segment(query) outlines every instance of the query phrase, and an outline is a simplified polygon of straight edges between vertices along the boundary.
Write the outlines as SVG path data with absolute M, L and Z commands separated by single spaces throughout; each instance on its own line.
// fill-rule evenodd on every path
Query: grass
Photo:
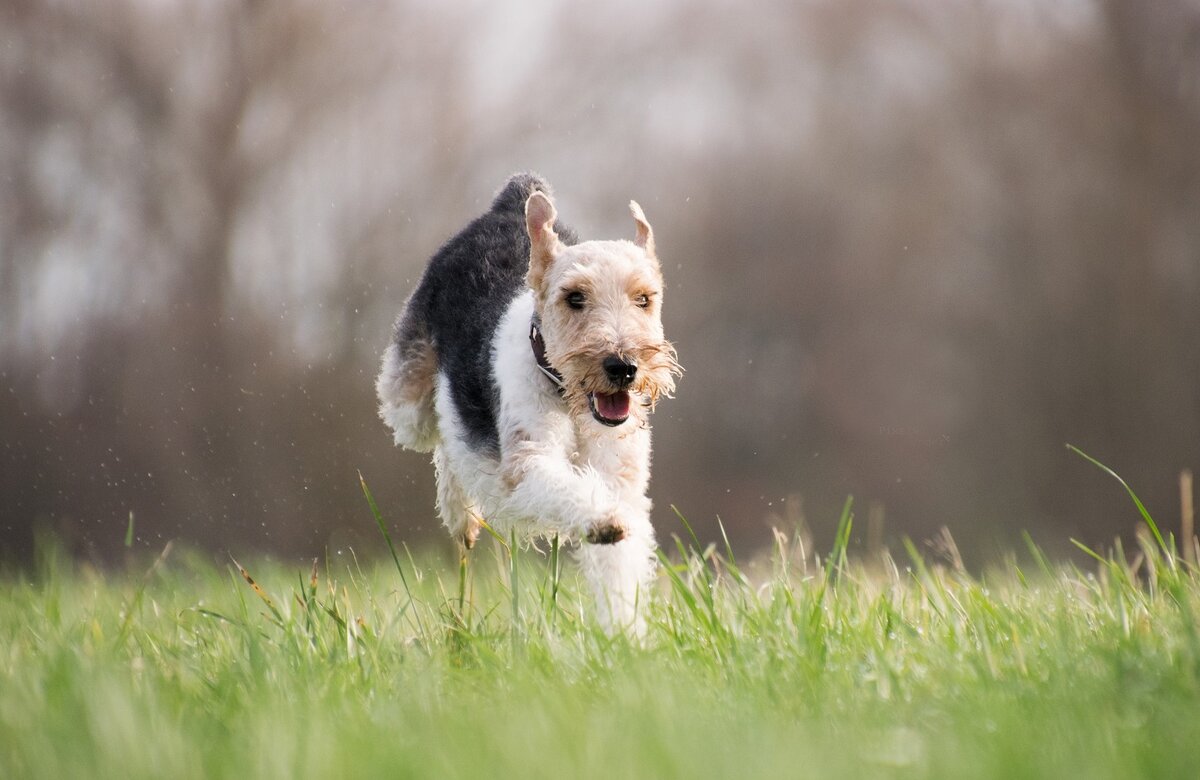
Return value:
M 801 535 L 778 534 L 773 552 L 740 568 L 729 549 L 700 548 L 685 525 L 663 565 L 644 644 L 604 637 L 587 618 L 581 586 L 554 548 L 510 552 L 512 540 L 493 539 L 467 569 L 413 558 L 401 547 L 380 563 L 361 566 L 347 554 L 304 568 L 259 560 L 244 568 L 176 550 L 127 574 L 102 573 L 57 558 L 51 547 L 33 576 L 10 575 L 0 583 L 0 777 L 281 777 L 580 777 L 1191 778 L 1200 774 L 1200 579 L 1149 518 L 1137 550 L 1096 553 L 1093 567 L 1054 566 L 1031 546 L 1028 567 L 1012 561 L 979 577 L 923 557 L 914 545 L 902 559 L 850 557 L 851 507 L 848 502 L 833 551 L 815 557 Z

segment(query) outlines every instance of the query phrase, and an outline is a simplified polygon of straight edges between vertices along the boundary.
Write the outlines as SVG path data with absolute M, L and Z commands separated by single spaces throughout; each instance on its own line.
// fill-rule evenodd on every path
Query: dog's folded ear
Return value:
M 525 206 L 526 227 L 531 243 L 529 270 L 527 276 L 527 282 L 530 288 L 536 291 L 540 290 L 545 273 L 553 262 L 561 246 L 559 239 L 553 228 L 557 215 L 554 205 L 546 194 L 540 191 L 535 191 L 530 195 Z
M 629 205 L 630 211 L 636 223 L 636 235 L 634 243 L 645 251 L 648 256 L 655 257 L 655 252 L 653 231 L 640 205 L 635 201 L 631 200 Z

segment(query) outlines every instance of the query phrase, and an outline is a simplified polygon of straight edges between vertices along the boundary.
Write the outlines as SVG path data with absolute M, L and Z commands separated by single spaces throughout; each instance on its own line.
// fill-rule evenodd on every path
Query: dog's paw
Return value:
M 618 523 L 608 522 L 593 527 L 589 529 L 586 538 L 587 542 L 594 544 L 614 544 L 624 539 L 626 535 L 626 530 L 624 526 Z

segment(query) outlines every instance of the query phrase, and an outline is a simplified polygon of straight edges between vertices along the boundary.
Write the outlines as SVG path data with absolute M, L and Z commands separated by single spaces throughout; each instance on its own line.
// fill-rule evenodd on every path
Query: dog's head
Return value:
M 652 230 L 640 206 L 631 200 L 630 209 L 636 225 L 635 240 L 589 241 L 566 247 L 552 230 L 557 216 L 552 201 L 542 192 L 534 192 L 526 202 L 526 225 L 532 245 L 527 282 L 534 295 L 549 363 L 563 375 L 564 392 L 575 414 L 587 414 L 605 426 L 619 426 L 631 419 L 642 424 L 658 399 L 673 394 L 675 377 L 681 372 L 673 346 L 664 338 L 661 316 L 663 281 Z

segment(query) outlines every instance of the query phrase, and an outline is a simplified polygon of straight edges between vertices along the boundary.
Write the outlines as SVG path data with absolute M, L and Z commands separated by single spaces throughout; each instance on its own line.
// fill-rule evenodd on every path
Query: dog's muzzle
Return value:
M 588 395 L 589 406 L 594 418 L 603 425 L 616 426 L 625 422 L 630 416 L 632 405 L 630 393 L 625 390 L 634 382 L 638 370 L 636 362 L 617 355 L 610 355 L 602 360 L 601 366 L 610 384 L 618 390 L 610 393 L 594 392 Z

